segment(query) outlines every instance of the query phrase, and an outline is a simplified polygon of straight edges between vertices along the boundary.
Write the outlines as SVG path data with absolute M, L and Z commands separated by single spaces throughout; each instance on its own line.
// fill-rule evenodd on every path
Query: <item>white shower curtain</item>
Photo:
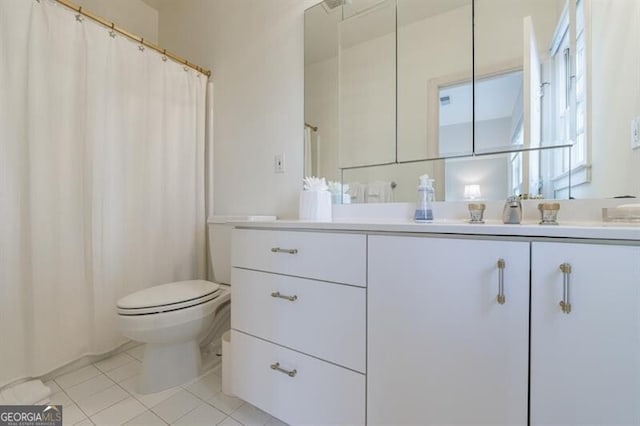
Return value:
M 206 77 L 169 60 L 151 49 L 142 50 L 138 45 L 86 19 L 78 20 L 73 12 L 49 0 L 0 0 L 0 386 L 22 378 L 39 376 L 87 354 L 105 353 L 125 341 L 118 331 L 114 307 L 117 299 L 140 288 L 176 280 L 205 277 L 204 148 Z

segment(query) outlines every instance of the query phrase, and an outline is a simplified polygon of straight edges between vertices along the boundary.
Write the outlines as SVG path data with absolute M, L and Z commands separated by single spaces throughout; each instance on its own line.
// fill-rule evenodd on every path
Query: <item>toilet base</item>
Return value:
M 153 393 L 168 389 L 175 386 L 183 384 L 199 376 L 201 368 L 201 357 L 199 345 L 196 340 L 170 344 L 146 343 L 142 365 L 142 369 L 138 383 L 138 392 L 142 394 Z

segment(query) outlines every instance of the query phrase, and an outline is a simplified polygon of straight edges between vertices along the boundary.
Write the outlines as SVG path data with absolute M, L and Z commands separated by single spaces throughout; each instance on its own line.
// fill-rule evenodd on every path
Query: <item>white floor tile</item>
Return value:
M 138 346 L 127 351 L 125 352 L 129 355 L 141 361 L 143 360 L 145 346 L 146 345 L 142 344 Z
M 236 420 L 231 417 L 227 417 L 227 418 L 222 421 L 222 422 L 217 425 L 219 426 L 244 426 Z
M 220 391 L 222 385 L 220 376 L 219 376 L 211 372 L 205 376 L 201 378 L 195 382 L 185 386 L 185 389 L 194 394 L 200 398 L 204 400 L 208 400 L 214 396 L 216 392 Z
M 182 389 L 178 386 L 156 393 L 144 394 L 137 393 L 137 383 L 140 376 L 135 376 L 121 382 L 119 385 L 141 402 L 147 407 L 151 408 L 172 396 Z
M 46 382 L 45 381 L 44 385 L 50 388 L 51 392 L 51 396 L 52 395 L 62 390 L 58 384 L 53 380 L 50 380 Z
M 211 373 L 212 373 L 212 370 L 203 370 L 200 375 L 193 379 L 181 385 L 184 389 L 185 388 L 199 381 L 207 376 Z
M 276 418 L 277 417 L 270 416 L 270 417 L 265 424 L 265 426 L 288 426 L 288 424 Z
M 114 385 L 115 383 L 103 374 L 101 374 L 86 381 L 71 387 L 66 390 L 67 395 L 73 400 L 77 402 L 79 400 L 84 399 L 108 388 Z
M 88 418 L 83 419 L 85 420 L 80 421 L 80 422 L 75 424 L 74 426 L 94 426 L 94 423 Z
M 69 373 L 64 374 L 55 378 L 55 382 L 63 389 L 66 389 L 83 382 L 88 380 L 102 373 L 96 368 L 92 364 Z
M 135 359 L 128 354 L 123 352 L 115 355 L 111 357 L 95 363 L 94 364 L 95 367 L 104 372 L 110 371 L 121 366 L 127 364 Z
M 72 405 L 74 405 L 73 401 L 70 398 L 64 391 L 60 391 L 51 395 L 49 404 L 52 405 L 61 405 L 64 407 Z M 63 415 L 64 417 L 64 412 Z
M 104 373 L 114 381 L 119 383 L 140 373 L 141 366 L 141 362 L 137 360 L 133 360 L 121 366 Z
M 153 412 L 148 410 L 128 422 L 127 421 L 126 425 L 135 426 L 164 426 L 168 423 L 165 422 Z
M 206 404 L 202 404 L 182 417 L 176 422 L 172 424 L 183 426 L 205 426 L 214 425 L 224 420 L 228 416 L 220 411 Z
M 231 414 L 244 404 L 243 400 L 235 397 L 231 397 L 224 394 L 220 391 L 221 392 L 216 392 L 212 398 L 206 399 L 206 401 L 218 409 L 222 411 L 227 414 Z
M 173 423 L 181 417 L 203 403 L 201 400 L 184 390 L 180 390 L 180 391 L 166 400 L 153 407 L 152 411 L 154 412 L 164 420 L 169 423 Z
M 92 416 L 91 419 L 96 425 L 107 425 L 111 426 L 116 425 L 121 425 L 143 413 L 147 409 L 140 402 L 131 397 L 129 397 Z
M 270 416 L 269 414 L 248 403 L 244 403 L 242 406 L 232 413 L 232 417 L 241 423 L 246 426 L 264 425 Z
M 95 414 L 121 401 L 130 396 L 127 392 L 117 385 L 113 385 L 113 386 L 77 401 L 78 406 L 89 416 L 91 417 Z
M 69 425 L 73 425 L 82 421 L 88 417 L 74 404 L 72 403 L 62 407 L 63 426 Z

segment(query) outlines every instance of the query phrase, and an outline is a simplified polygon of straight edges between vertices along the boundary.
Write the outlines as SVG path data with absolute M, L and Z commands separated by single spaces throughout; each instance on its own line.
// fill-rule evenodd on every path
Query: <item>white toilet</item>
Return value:
M 120 329 L 123 335 L 133 340 L 146 343 L 138 389 L 139 393 L 152 393 L 185 383 L 199 375 L 201 364 L 200 341 L 213 325 L 217 310 L 230 299 L 229 286 L 202 280 L 191 280 L 158 285 L 131 294 L 117 301 L 117 309 Z M 209 274 L 217 281 L 226 284 L 230 282 L 230 243 L 231 227 L 227 223 L 230 218 L 217 218 L 209 223 L 209 238 L 210 256 L 213 274 Z
M 275 220 L 275 216 L 215 216 L 209 220 L 208 232 L 210 257 L 212 269 L 208 273 L 217 283 L 201 280 L 182 281 L 154 286 L 129 295 L 117 301 L 117 310 L 121 333 L 132 340 L 146 343 L 138 389 L 139 393 L 152 393 L 185 383 L 199 375 L 201 364 L 200 341 L 213 326 L 218 310 L 230 300 L 230 278 L 231 221 L 246 220 Z
M 126 296 L 117 302 L 120 329 L 125 336 L 133 340 L 146 343 L 142 367 L 137 390 L 141 393 L 154 393 L 186 382 L 198 376 L 201 368 L 200 338 L 212 325 L 217 308 L 230 299 L 230 291 L 218 284 L 202 280 L 193 280 L 169 283 L 148 288 Z

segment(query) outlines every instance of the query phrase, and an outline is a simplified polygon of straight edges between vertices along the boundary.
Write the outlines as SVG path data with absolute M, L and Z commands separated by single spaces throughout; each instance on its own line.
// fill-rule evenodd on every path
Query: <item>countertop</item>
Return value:
M 471 224 L 462 220 L 439 220 L 429 223 L 415 223 L 409 220 L 387 219 L 339 219 L 329 222 L 324 222 L 293 220 L 251 221 L 232 221 L 231 225 L 240 228 L 278 229 L 375 232 L 431 234 L 447 234 L 525 237 L 618 240 L 640 242 L 640 225 L 597 222 L 570 222 L 557 225 L 540 225 L 536 222 L 531 221 L 516 225 L 507 225 L 497 221 L 487 221 L 483 224 Z

